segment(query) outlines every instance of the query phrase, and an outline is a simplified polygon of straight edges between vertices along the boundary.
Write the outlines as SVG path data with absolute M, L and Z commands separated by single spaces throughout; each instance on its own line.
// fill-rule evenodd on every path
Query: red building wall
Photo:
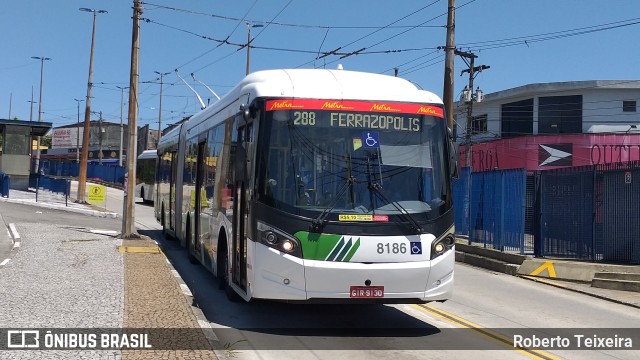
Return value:
M 566 167 L 631 161 L 640 160 L 640 134 L 567 134 L 563 135 L 536 135 L 483 142 L 472 145 L 472 164 L 474 172 L 501 169 L 524 168 L 528 170 L 545 170 Z M 463 144 L 460 148 L 460 166 L 466 166 L 466 148 Z

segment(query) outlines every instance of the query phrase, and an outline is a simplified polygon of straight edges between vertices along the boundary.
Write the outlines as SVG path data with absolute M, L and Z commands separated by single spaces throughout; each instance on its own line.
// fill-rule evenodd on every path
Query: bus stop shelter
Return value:
M 52 128 L 52 123 L 15 120 L 4 119 L 0 119 L 0 173 L 10 176 L 10 188 L 18 190 L 28 190 L 31 163 L 32 141 L 32 137 L 43 136 Z

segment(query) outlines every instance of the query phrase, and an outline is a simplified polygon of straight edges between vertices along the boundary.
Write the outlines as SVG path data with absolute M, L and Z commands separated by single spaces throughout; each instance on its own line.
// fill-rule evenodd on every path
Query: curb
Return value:
M 118 218 L 119 215 L 117 213 L 101 211 L 89 209 L 84 209 L 53 204 L 47 203 L 38 203 L 27 200 L 13 199 L 3 199 L 0 201 L 19 204 L 26 205 L 54 210 L 58 210 L 77 213 L 98 217 L 114 218 Z
M 194 297 L 188 286 L 165 254 L 160 243 L 153 238 L 147 237 L 151 240 L 159 247 L 167 265 L 180 287 L 188 306 L 190 307 L 205 337 L 211 346 L 212 350 L 215 353 L 222 348 L 220 341 L 203 312 L 199 307 L 193 305 L 194 301 Z
M 13 258 L 20 248 L 21 242 L 20 240 L 21 238 L 15 227 L 15 223 L 10 223 L 8 227 L 7 226 L 7 231 L 12 242 L 13 246 L 9 253 L 7 258 L 0 262 L 0 268 L 8 264 L 11 259 Z
M 578 289 L 574 288 L 543 278 L 539 278 L 530 276 L 522 275 L 517 275 L 517 277 L 525 279 L 531 281 L 544 284 L 558 288 L 586 295 L 603 300 L 616 303 L 623 305 L 632 307 L 640 309 L 640 305 L 635 304 L 622 301 L 608 297 L 596 294 Z

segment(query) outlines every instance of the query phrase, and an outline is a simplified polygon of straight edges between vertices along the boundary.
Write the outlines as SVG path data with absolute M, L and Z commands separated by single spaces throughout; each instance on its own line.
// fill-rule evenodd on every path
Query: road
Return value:
M 511 346 L 514 334 L 557 335 L 563 329 L 563 334 L 575 343 L 574 335 L 591 334 L 594 328 L 607 328 L 611 329 L 634 328 L 637 335 L 640 322 L 640 310 L 519 278 L 456 263 L 454 296 L 448 302 L 422 305 L 381 305 L 351 306 L 292 304 L 262 301 L 247 303 L 231 303 L 217 287 L 217 280 L 201 266 L 193 265 L 188 262 L 185 250 L 175 241 L 162 238 L 159 224 L 154 220 L 153 206 L 138 204 L 135 211 L 138 231 L 160 242 L 168 258 L 194 294 L 196 306 L 200 308 L 213 327 L 221 343 L 228 347 L 219 355 L 241 359 L 429 359 L 451 358 L 500 359 L 525 358 L 613 359 L 639 359 L 640 351 L 598 349 L 584 350 L 553 349 L 530 351 L 515 349 Z M 107 210 L 122 213 L 122 190 L 109 189 L 107 193 Z M 87 220 L 84 216 L 82 223 L 108 229 L 118 225 L 106 219 Z M 23 221 L 25 214 L 13 213 L 5 217 L 6 222 Z M 634 349 L 640 349 L 640 343 L 634 343 Z

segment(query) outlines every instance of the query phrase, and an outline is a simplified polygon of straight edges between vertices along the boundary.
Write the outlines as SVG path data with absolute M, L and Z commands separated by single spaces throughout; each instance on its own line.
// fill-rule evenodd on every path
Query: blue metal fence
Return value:
M 87 179 L 98 179 L 106 182 L 119 184 L 123 184 L 125 169 L 123 167 L 111 164 L 87 163 Z M 40 165 L 41 174 L 47 175 L 65 177 L 77 177 L 79 173 L 79 164 L 75 163 L 45 160 L 41 160 Z
M 469 175 L 467 169 L 463 169 L 460 179 L 454 183 L 454 207 L 457 234 L 469 235 L 469 241 L 473 243 L 480 243 L 484 246 L 506 251 L 513 251 L 524 253 L 525 211 L 526 181 L 526 170 L 520 169 L 499 170 L 488 172 L 471 173 L 470 199 L 467 199 Z
M 454 216 L 455 228 L 456 234 L 463 235 L 469 235 L 469 223 L 468 219 L 469 199 L 469 191 L 468 187 L 469 181 L 469 166 L 461 169 L 459 178 L 453 181 Z

